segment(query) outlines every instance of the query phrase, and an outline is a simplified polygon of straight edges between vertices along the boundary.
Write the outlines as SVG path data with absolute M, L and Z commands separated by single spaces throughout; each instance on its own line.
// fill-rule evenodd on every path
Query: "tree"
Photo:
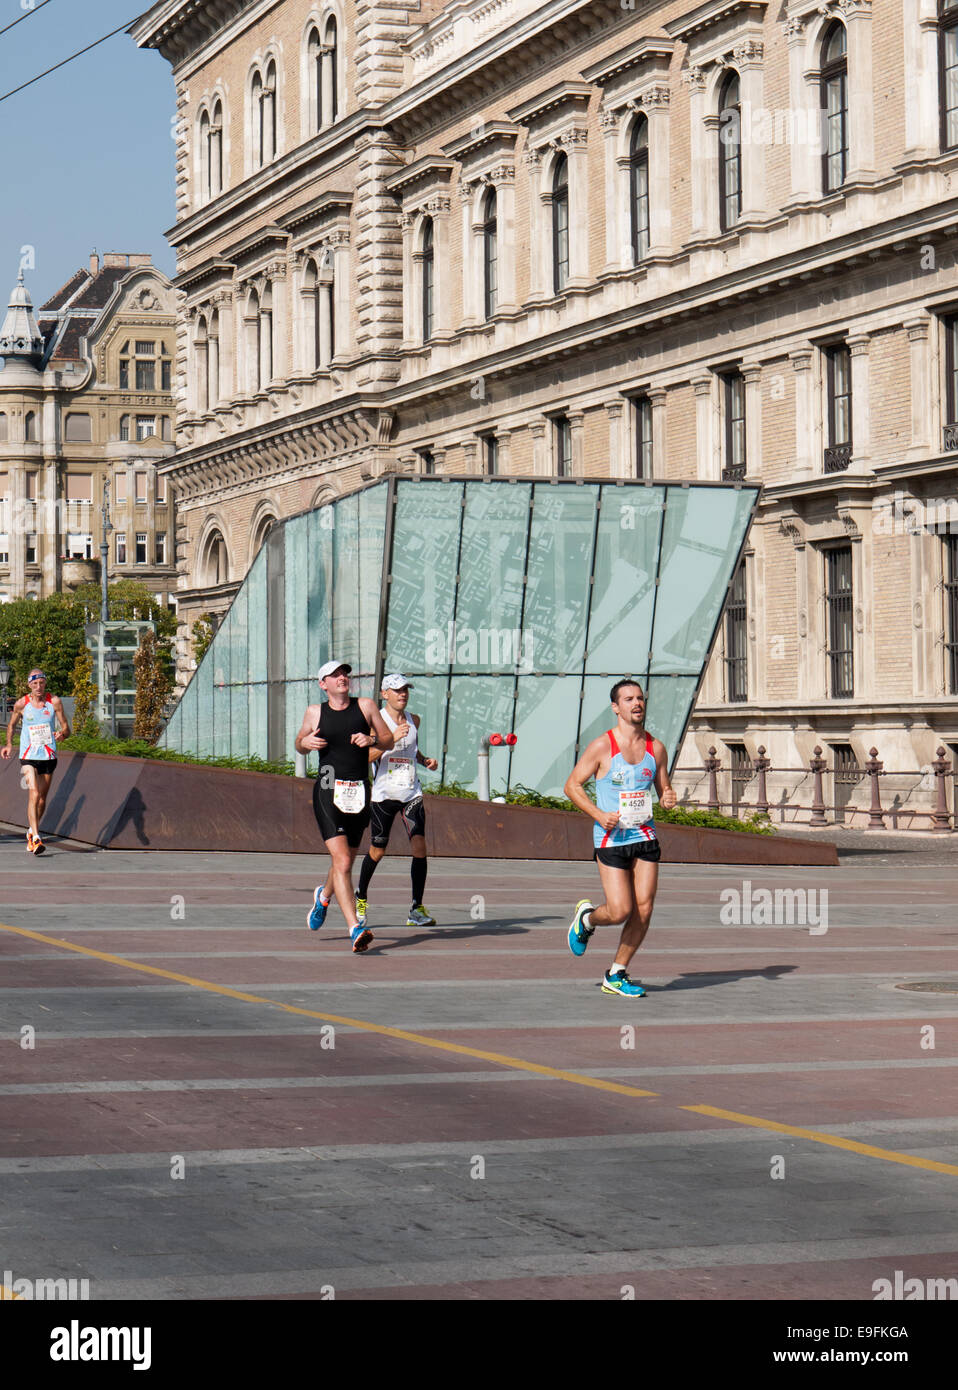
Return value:
M 191 630 L 193 642 L 193 655 L 197 665 L 201 662 L 213 640 L 216 629 L 212 621 L 213 615 L 204 612 L 194 623 Z
M 13 670 L 12 687 L 18 695 L 26 693 L 26 678 L 32 665 L 40 665 L 47 676 L 47 690 L 58 695 L 71 689 L 73 667 L 84 641 L 83 629 L 85 618 L 82 606 L 76 606 L 69 595 L 55 593 L 42 600 L 18 600 L 0 606 L 0 654 L 6 656 Z
M 100 731 L 96 715 L 99 689 L 93 680 L 93 664 L 92 653 L 84 642 L 75 661 L 72 679 L 72 692 L 75 703 L 73 726 L 74 733 L 81 736 L 92 737 L 99 735 Z
M 122 579 L 108 585 L 108 609 L 110 620 L 153 620 L 156 625 L 158 655 L 165 674 L 171 679 L 174 671 L 174 657 L 173 652 L 177 629 L 177 619 L 172 610 L 158 603 L 154 594 L 140 580 Z M 90 610 L 90 621 L 98 621 L 101 610 L 101 587 L 95 581 L 78 586 L 70 598 L 82 610 Z
M 162 722 L 163 710 L 170 691 L 170 682 L 163 668 L 157 648 L 157 639 L 153 632 L 148 629 L 141 634 L 140 643 L 134 661 L 135 689 L 133 736 L 154 745 L 158 737 Z

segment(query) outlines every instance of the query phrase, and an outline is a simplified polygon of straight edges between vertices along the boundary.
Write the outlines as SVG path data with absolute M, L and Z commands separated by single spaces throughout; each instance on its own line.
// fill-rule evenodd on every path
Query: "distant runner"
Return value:
M 379 761 L 372 789 L 370 848 L 361 866 L 357 900 L 357 912 L 361 921 L 366 919 L 369 883 L 378 864 L 385 854 L 392 826 L 397 814 L 401 816 L 410 841 L 412 901 L 406 926 L 432 926 L 437 924 L 422 902 L 427 874 L 427 858 L 423 793 L 416 766 L 421 764 L 434 772 L 438 767 L 437 760 L 423 756 L 418 747 L 419 715 L 405 715 L 411 686 L 402 674 L 385 676 L 381 687 L 386 703 L 380 714 L 396 740 L 391 751 L 379 756 L 372 748 L 369 754 L 370 761 Z
M 21 722 L 19 754 L 21 766 L 28 790 L 28 827 L 26 838 L 28 851 L 36 855 L 44 854 L 46 848 L 40 836 L 40 827 L 53 774 L 57 764 L 57 740 L 70 736 L 70 728 L 59 697 L 46 693 L 46 676 L 40 668 L 33 667 L 28 677 L 29 693 L 15 702 L 7 730 L 7 743 L 0 751 L 0 757 L 8 759 L 12 756 L 14 732 L 17 722 Z
M 654 784 L 663 809 L 672 809 L 678 800 L 668 777 L 666 751 L 662 743 L 647 733 L 644 726 L 646 699 L 640 683 L 624 679 L 613 686 L 610 697 L 617 719 L 616 728 L 591 741 L 565 785 L 565 795 L 580 809 L 594 819 L 594 853 L 606 902 L 597 907 L 587 900 L 579 901 L 567 936 L 573 955 L 583 956 L 596 926 L 624 924 L 615 960 L 601 981 L 603 992 L 643 998 L 646 989 L 627 975 L 627 968 L 648 931 L 656 893 L 661 850 L 654 826 L 651 789 Z M 597 805 L 585 794 L 584 785 L 594 776 Z
M 373 940 L 373 933 L 365 928 L 365 917 L 358 917 L 351 875 L 354 859 L 369 821 L 369 748 L 376 745 L 385 752 L 393 748 L 393 736 L 370 697 L 349 697 L 349 664 L 330 660 L 318 671 L 318 683 L 328 696 L 328 702 L 308 706 L 294 746 L 299 753 L 320 752 L 319 775 L 313 785 L 313 811 L 333 863 L 326 882 L 316 888 L 308 923 L 311 931 L 322 927 L 333 892 L 347 923 L 354 953 L 364 952 Z

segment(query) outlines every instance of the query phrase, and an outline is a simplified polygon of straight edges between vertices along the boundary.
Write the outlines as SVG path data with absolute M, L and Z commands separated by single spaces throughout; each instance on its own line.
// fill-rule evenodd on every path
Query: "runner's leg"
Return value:
M 46 803 L 52 779 L 52 773 L 44 773 L 36 770 L 37 788 L 37 828 L 42 820 L 45 811 Z
M 325 841 L 332 863 L 327 878 L 327 888 L 331 888 L 345 919 L 348 929 L 352 930 L 357 924 L 355 897 L 351 876 L 352 867 L 357 850 L 349 846 L 346 835 L 338 835 Z
M 361 867 L 357 897 L 364 900 L 368 897 L 369 884 L 377 866 L 385 854 L 386 849 L 371 845 L 364 858 Z
M 412 903 L 414 908 L 422 904 L 423 900 L 428 868 L 426 841 L 423 835 L 416 834 L 410 837 L 410 848 L 412 856 L 410 868 L 411 873 Z
M 39 822 L 38 809 L 39 797 L 38 778 L 36 769 L 30 766 L 22 766 L 22 772 L 27 782 L 28 796 L 27 817 L 29 826 L 34 835 L 39 839 Z
M 630 887 L 633 898 L 633 908 L 623 928 L 613 967 L 626 969 L 646 936 L 651 920 L 658 880 L 658 862 L 637 859 L 633 862 Z
M 600 861 L 596 861 L 605 898 L 605 902 L 588 913 L 590 927 L 605 925 L 617 925 L 627 922 L 633 911 L 634 905 L 631 876 L 628 870 L 604 864 Z

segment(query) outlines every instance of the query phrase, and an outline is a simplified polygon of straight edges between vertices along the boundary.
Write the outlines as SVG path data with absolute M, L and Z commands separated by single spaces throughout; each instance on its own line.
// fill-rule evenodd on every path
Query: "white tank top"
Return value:
M 409 733 L 397 742 L 392 751 L 383 754 L 377 766 L 377 773 L 372 786 L 371 799 L 377 802 L 391 800 L 407 803 L 423 795 L 419 780 L 417 760 L 418 748 L 418 732 L 410 714 L 406 712 L 403 716 L 409 727 Z M 392 733 L 399 726 L 384 707 L 381 712 L 385 723 Z

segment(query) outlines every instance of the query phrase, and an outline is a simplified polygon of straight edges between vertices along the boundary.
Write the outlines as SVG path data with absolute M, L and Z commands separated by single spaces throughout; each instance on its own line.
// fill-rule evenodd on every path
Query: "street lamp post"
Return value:
M 105 478 L 103 486 L 102 519 L 102 529 L 100 550 L 101 562 L 101 621 L 104 625 L 109 621 L 108 600 L 108 558 L 109 546 L 108 535 L 113 529 L 109 519 L 109 506 L 110 488 L 109 479 Z
M 115 646 L 111 645 L 104 655 L 104 663 L 111 696 L 111 732 L 113 737 L 117 738 L 116 705 L 116 694 L 118 679 L 121 663 L 121 657 Z
M 5 724 L 8 717 L 8 707 L 7 690 L 11 673 L 11 668 L 4 657 L 0 657 L 0 700 L 2 700 L 2 718 L 1 722 Z

